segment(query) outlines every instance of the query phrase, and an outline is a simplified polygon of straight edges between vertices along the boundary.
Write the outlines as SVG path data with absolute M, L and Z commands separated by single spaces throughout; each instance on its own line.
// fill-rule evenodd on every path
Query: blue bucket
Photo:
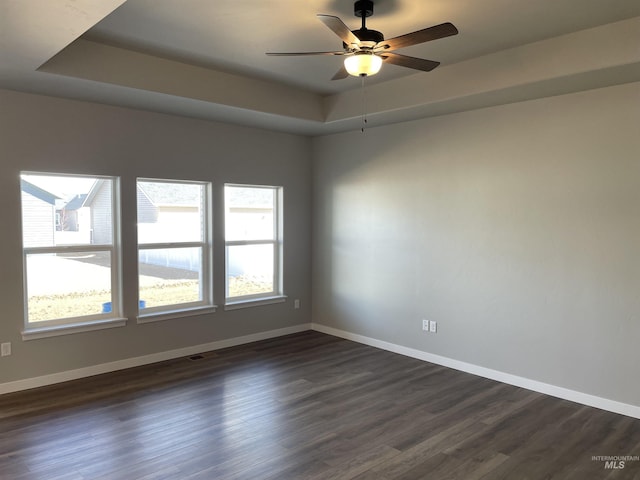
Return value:
M 102 313 L 108 313 L 112 312 L 112 302 L 106 302 L 102 304 Z M 140 300 L 139 303 L 139 308 L 140 310 L 146 308 L 146 301 L 144 300 Z

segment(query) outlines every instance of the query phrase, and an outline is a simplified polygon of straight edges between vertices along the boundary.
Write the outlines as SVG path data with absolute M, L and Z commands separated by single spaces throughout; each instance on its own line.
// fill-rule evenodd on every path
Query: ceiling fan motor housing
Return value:
M 361 47 L 367 48 L 371 48 L 378 43 L 384 41 L 384 35 L 380 32 L 375 30 L 371 30 L 366 28 L 362 29 L 352 30 L 352 33 L 359 39 L 361 43 Z M 348 48 L 349 46 L 343 42 L 343 48 Z
M 368 17 L 373 14 L 373 10 L 374 4 L 372 0 L 357 0 L 354 5 L 354 12 L 355 16 L 360 17 L 365 16 L 363 17 Z
M 357 30 L 353 30 L 352 33 L 362 42 L 372 42 L 375 44 L 384 40 L 384 36 L 381 32 L 364 28 L 363 30 L 362 28 Z

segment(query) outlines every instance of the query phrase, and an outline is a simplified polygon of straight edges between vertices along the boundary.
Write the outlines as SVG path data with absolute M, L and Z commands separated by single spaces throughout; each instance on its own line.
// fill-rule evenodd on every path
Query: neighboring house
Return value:
M 168 236 L 173 240 L 182 233 L 186 235 L 193 235 L 194 228 L 199 228 L 200 223 L 201 200 L 197 190 L 190 185 L 181 184 L 146 182 L 139 182 L 137 194 L 138 198 L 138 233 L 139 241 L 143 242 L 148 241 L 153 242 L 167 240 L 167 238 L 157 238 Z M 175 225 L 183 226 L 178 232 Z
M 273 190 L 261 189 L 232 188 L 225 193 L 226 226 L 225 224 L 227 238 L 234 239 L 252 237 L 257 234 L 263 238 L 269 238 L 273 231 Z M 272 258 L 264 256 L 259 249 L 245 248 L 242 255 L 228 255 L 226 268 L 228 277 L 241 276 L 252 271 L 268 271 L 273 264 Z M 247 226 L 251 226 L 252 233 L 246 232 Z
M 58 218 L 59 221 L 56 227 L 57 231 L 67 231 L 76 232 L 80 230 L 80 225 L 81 209 L 84 208 L 84 203 L 87 197 L 87 194 L 77 194 L 69 200 L 67 202 L 62 208 L 57 210 Z
M 138 184 L 137 189 L 137 212 L 138 224 L 142 223 L 145 224 L 152 224 L 157 222 L 159 214 L 158 208 L 142 188 Z
M 57 216 L 58 222 L 56 230 L 56 245 L 90 244 L 92 240 L 92 229 L 90 214 L 90 208 L 86 206 L 85 202 L 88 194 L 77 194 L 69 199 L 65 205 L 57 210 Z
M 111 189 L 109 187 L 110 184 L 104 180 L 97 180 L 88 192 L 82 206 L 90 208 L 91 244 L 109 244 L 113 242 L 112 219 L 112 208 L 113 202 Z
M 193 195 L 193 189 L 185 188 L 181 185 L 163 184 L 160 189 L 157 184 L 141 182 L 145 187 L 137 186 L 138 239 L 141 243 L 171 241 L 182 235 L 193 231 L 193 227 L 200 225 L 200 198 Z M 92 186 L 81 206 L 90 208 L 90 220 L 93 244 L 110 243 L 112 238 L 111 216 L 112 201 L 111 192 L 106 181 L 99 180 Z M 176 249 L 172 251 L 165 249 L 157 250 L 141 250 L 140 262 L 156 265 L 200 271 L 200 258 L 188 250 Z
M 265 219 L 265 216 L 269 216 L 269 221 L 266 228 L 270 228 L 271 220 L 271 216 L 273 213 L 273 191 L 265 189 L 230 189 L 227 194 L 226 200 L 228 203 L 227 209 L 230 219 L 242 218 L 247 220 L 239 221 L 237 225 L 230 225 L 231 228 L 240 228 L 246 224 L 250 224 L 254 225 Z
M 111 221 L 112 203 L 112 193 L 108 187 L 108 183 L 103 180 L 97 180 L 86 196 L 82 206 L 90 208 L 90 221 L 92 232 L 92 243 L 96 244 L 101 243 L 110 243 L 112 238 Z M 160 210 L 145 192 L 138 185 L 137 195 L 138 223 L 149 224 L 155 224 L 159 221 Z
M 264 189 L 233 189 L 229 190 L 227 199 L 229 204 L 233 205 L 232 212 L 241 213 L 271 213 L 273 208 L 273 194 L 272 190 Z
M 189 185 L 141 181 L 137 187 L 138 240 L 140 244 L 192 240 L 201 225 L 201 200 L 197 192 Z M 102 243 L 109 242 L 111 238 L 111 223 L 106 216 L 111 207 L 111 193 L 103 181 L 99 180 L 93 185 L 82 205 L 90 208 L 93 243 Z M 139 259 L 141 263 L 156 265 L 193 271 L 200 271 L 200 257 L 197 249 L 182 248 L 174 249 L 160 249 L 148 248 L 139 250 Z M 230 213 L 243 215 L 245 219 L 251 217 L 254 224 L 256 219 L 272 214 L 272 199 L 269 191 L 233 190 L 230 203 L 234 205 Z M 249 255 L 242 264 L 227 265 L 231 274 L 241 274 L 247 267 L 244 263 L 254 264 L 260 260 Z M 236 228 L 241 228 L 246 223 L 241 221 Z
M 43 246 L 49 246 L 54 245 L 56 225 L 56 205 L 61 199 L 57 196 L 21 178 L 21 184 L 23 229 L 24 247 Z
M 138 211 L 138 240 L 141 244 L 149 243 L 197 240 L 201 223 L 201 199 L 198 191 L 190 185 L 142 181 L 138 183 L 137 189 Z M 139 258 L 141 263 L 156 265 L 193 271 L 200 271 L 201 260 L 199 250 L 190 248 L 156 249 L 140 249 Z

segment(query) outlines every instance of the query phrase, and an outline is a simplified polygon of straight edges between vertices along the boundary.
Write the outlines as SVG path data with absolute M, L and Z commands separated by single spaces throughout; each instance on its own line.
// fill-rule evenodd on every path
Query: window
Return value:
M 23 172 L 20 177 L 21 193 L 26 335 L 29 331 L 52 331 L 91 324 L 105 324 L 114 319 L 121 321 L 119 231 L 118 210 L 118 179 L 113 177 L 81 176 Z
M 140 313 L 148 317 L 155 314 L 199 309 L 212 306 L 210 208 L 211 188 L 210 183 L 169 180 L 137 179 L 137 216 L 138 238 L 139 301 Z
M 227 304 L 278 297 L 282 297 L 282 244 L 281 223 L 282 187 L 276 187 L 235 185 L 225 185 L 226 299 Z

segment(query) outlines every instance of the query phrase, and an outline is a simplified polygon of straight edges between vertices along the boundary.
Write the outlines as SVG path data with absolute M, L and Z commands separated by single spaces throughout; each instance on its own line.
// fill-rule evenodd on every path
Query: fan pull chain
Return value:
M 365 129 L 367 125 L 367 113 L 366 96 L 365 81 L 366 75 L 362 75 L 361 78 L 362 103 L 362 122 L 361 133 L 365 134 Z

